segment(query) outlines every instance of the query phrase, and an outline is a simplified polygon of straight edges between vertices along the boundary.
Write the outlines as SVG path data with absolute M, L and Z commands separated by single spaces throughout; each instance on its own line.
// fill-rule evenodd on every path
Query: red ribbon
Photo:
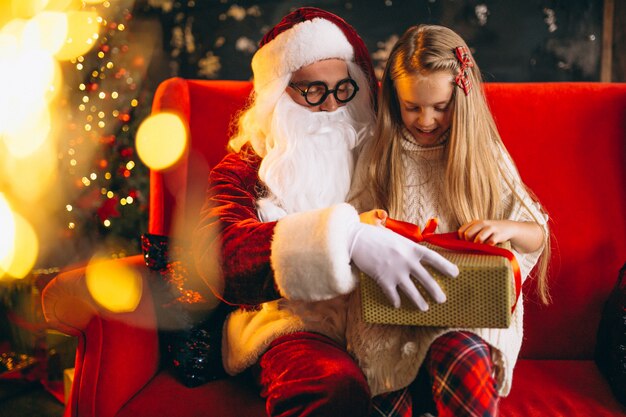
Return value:
M 423 231 L 417 226 L 410 223 L 397 220 L 387 217 L 385 226 L 389 229 L 415 242 L 426 242 L 446 249 L 468 253 L 502 256 L 508 259 L 511 264 L 514 276 L 516 297 L 511 311 L 514 311 L 521 291 L 522 284 L 520 267 L 513 253 L 507 249 L 482 243 L 471 242 L 460 239 L 457 233 L 453 232 L 438 234 L 434 233 L 437 227 L 437 219 L 429 219 L 426 224 Z
M 455 48 L 455 54 L 461 65 L 458 73 L 455 79 L 456 84 L 463 90 L 465 95 L 468 95 L 472 85 L 469 76 L 468 72 L 468 68 L 475 66 L 470 57 L 469 51 L 463 46 L 458 46 L 460 47 Z

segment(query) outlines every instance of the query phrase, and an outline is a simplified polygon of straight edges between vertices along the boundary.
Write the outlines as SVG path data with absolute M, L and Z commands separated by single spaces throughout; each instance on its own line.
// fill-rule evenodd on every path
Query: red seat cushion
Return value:
M 566 417 L 579 416 L 610 417 L 626 416 L 626 408 L 620 405 L 612 395 L 608 384 L 592 361 L 586 360 L 519 360 L 514 371 L 512 394 L 501 401 L 501 417 Z
M 501 400 L 501 417 L 567 417 L 578 416 L 613 417 L 626 416 L 626 409 L 617 402 L 610 392 L 609 386 L 592 361 L 580 360 L 520 360 L 515 369 L 511 395 Z M 265 416 L 264 402 L 259 396 L 256 388 L 240 377 L 214 381 L 196 388 L 186 388 L 167 372 L 161 372 L 128 403 L 116 417 L 135 417 L 139 415 L 189 417 L 245 417 Z M 170 398 L 172 401 L 154 401 L 159 398 Z
M 188 388 L 181 384 L 168 372 L 163 371 L 159 373 L 122 408 L 116 417 L 125 417 L 148 416 L 157 417 L 161 416 L 174 417 L 261 417 L 265 416 L 265 402 L 258 394 L 257 388 L 241 377 L 229 378 L 210 382 L 195 388 Z M 158 399 L 168 399 L 162 402 Z

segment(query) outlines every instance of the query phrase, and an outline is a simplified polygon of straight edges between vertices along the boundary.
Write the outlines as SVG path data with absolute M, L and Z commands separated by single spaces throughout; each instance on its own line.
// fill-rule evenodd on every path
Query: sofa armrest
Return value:
M 111 261 L 132 268 L 141 274 L 143 291 L 137 309 L 128 313 L 113 313 L 104 309 L 93 299 L 88 290 L 85 277 L 85 267 L 60 273 L 45 288 L 42 295 L 42 301 L 44 316 L 51 327 L 78 338 L 74 381 L 65 416 L 111 417 L 156 374 L 159 364 L 159 349 L 156 317 L 153 302 L 148 283 L 149 272 L 141 255 Z

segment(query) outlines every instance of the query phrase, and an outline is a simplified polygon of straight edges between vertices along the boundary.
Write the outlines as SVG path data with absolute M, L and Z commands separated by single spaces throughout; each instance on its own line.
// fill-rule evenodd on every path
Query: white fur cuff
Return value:
M 271 248 L 271 261 L 275 274 L 276 283 L 282 296 L 288 299 L 311 301 L 318 301 L 328 299 L 351 292 L 357 283 L 352 273 L 349 254 L 350 236 L 349 231 L 352 224 L 360 221 L 357 212 L 351 205 L 343 203 L 326 209 L 291 214 L 277 222 Z

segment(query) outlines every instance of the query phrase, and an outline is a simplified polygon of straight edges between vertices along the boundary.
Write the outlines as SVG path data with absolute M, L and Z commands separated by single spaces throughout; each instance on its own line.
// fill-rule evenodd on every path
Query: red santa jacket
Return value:
M 206 199 L 201 212 L 201 220 L 194 237 L 194 246 L 199 271 L 211 285 L 213 290 L 221 299 L 229 304 L 253 306 L 280 298 L 270 263 L 271 242 L 276 222 L 260 223 L 257 214 L 256 203 L 263 188 L 258 177 L 258 170 L 261 159 L 249 146 L 245 146 L 240 153 L 229 153 L 219 164 L 214 167 L 209 176 Z

